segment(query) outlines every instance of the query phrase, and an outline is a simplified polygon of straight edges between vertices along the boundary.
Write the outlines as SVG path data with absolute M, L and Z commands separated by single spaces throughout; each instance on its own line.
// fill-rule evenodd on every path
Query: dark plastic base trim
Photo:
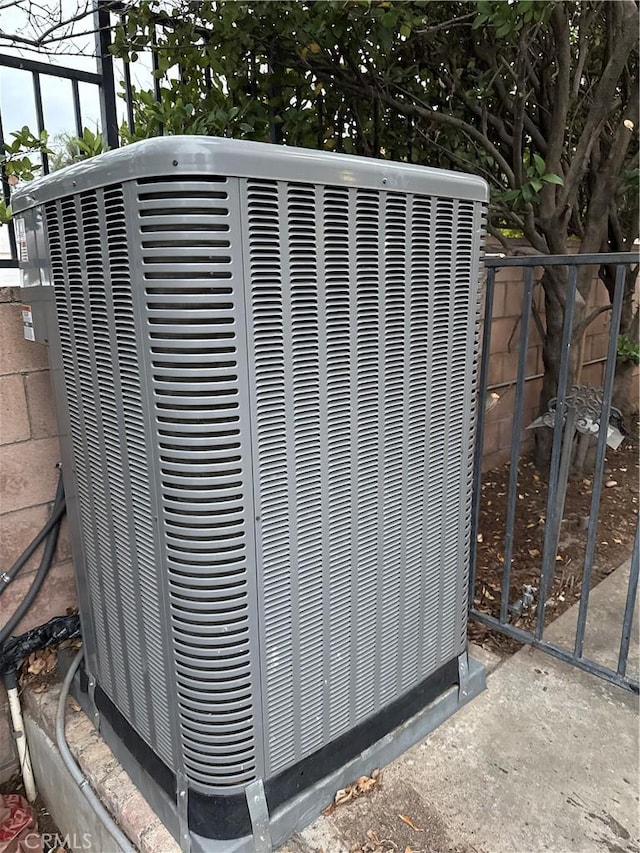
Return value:
M 264 782 L 268 807 L 271 812 L 343 765 L 410 718 L 448 689 L 458 683 L 458 659 L 454 658 L 410 691 L 373 716 L 296 764 Z M 245 794 L 219 795 L 206 795 L 189 789 L 188 810 L 189 830 L 203 837 L 218 840 L 228 840 L 242 837 L 252 832 Z M 175 803 L 176 797 L 176 776 L 138 734 L 100 687 L 96 686 L 94 699 L 97 708 L 134 758 Z

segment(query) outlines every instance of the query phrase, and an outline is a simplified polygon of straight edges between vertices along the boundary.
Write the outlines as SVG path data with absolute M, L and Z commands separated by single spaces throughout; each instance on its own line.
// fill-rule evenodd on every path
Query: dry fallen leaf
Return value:
M 400 814 L 399 817 L 403 822 L 415 831 L 420 832 L 424 832 L 424 829 L 419 827 L 414 824 L 412 820 L 408 816 Z
M 350 787 L 345 789 L 339 789 L 336 794 L 334 800 L 335 806 L 340 805 L 345 803 L 352 799 L 353 795 L 353 791 Z
M 343 805 L 355 799 L 368 793 L 381 783 L 381 773 L 379 769 L 375 769 L 370 776 L 361 776 L 355 782 L 343 789 L 339 789 L 336 793 L 333 802 L 328 805 L 321 813 L 325 816 L 329 816 L 337 806 Z

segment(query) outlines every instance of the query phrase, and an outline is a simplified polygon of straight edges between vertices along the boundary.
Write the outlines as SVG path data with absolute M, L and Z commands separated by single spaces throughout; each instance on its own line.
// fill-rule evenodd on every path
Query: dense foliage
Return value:
M 152 49 L 156 58 L 156 90 L 134 92 L 134 127 L 124 129 L 129 139 L 169 132 L 227 135 L 364 154 L 470 171 L 485 176 L 492 189 L 489 231 L 503 243 L 505 227 L 523 234 L 534 252 L 564 254 L 576 238 L 581 252 L 630 250 L 638 233 L 638 7 L 635 0 L 567 2 L 532 0 L 461 2 L 302 0 L 298 2 L 174 2 L 168 5 L 146 0 L 130 10 L 115 39 L 114 53 L 134 62 L 140 52 Z M 545 273 L 545 378 L 542 406 L 556 391 L 567 273 L 558 270 Z M 585 300 L 592 281 L 590 269 L 580 271 L 574 335 L 576 344 L 598 312 L 586 313 Z M 637 269 L 628 271 L 621 333 L 637 340 L 638 314 L 632 306 Z M 601 276 L 613 295 L 613 272 L 604 269 Z
M 37 136 L 32 133 L 28 127 L 24 126 L 21 130 L 12 132 L 10 140 L 5 142 L 0 153 L 0 168 L 3 178 L 10 188 L 22 180 L 32 180 L 36 174 L 42 167 L 33 161 L 41 156 L 52 153 L 48 146 L 48 135 L 45 130 Z M 0 224 L 6 224 L 11 218 L 11 207 L 2 196 L 0 200 Z
M 324 148 L 470 170 L 484 175 L 493 187 L 493 222 L 522 230 L 533 247 L 542 252 L 564 252 L 568 235 L 580 237 L 587 252 L 602 249 L 602 223 L 590 201 L 603 193 L 612 204 L 627 186 L 626 201 L 636 208 L 635 223 L 609 209 L 615 230 L 637 227 L 637 188 L 637 7 L 633 0 L 606 2 L 421 2 L 225 2 L 160 4 L 152 0 L 132 8 L 116 34 L 115 53 L 133 60 L 156 42 L 158 91 L 135 92 L 135 129 L 128 129 L 130 139 L 157 134 L 159 130 L 281 140 L 289 144 Z

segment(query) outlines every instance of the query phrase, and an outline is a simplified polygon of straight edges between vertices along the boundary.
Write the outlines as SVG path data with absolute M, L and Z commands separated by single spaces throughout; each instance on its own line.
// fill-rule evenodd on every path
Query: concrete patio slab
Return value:
M 475 851 L 486 853 L 530 853 L 547 850 L 556 853 L 588 853 L 592 851 L 636 853 L 640 850 L 638 697 L 540 652 L 525 648 L 497 667 L 489 677 L 487 690 L 421 742 L 384 770 L 381 789 L 322 818 L 293 839 L 281 853 L 347 853 L 364 848 L 372 831 L 378 840 L 390 839 L 380 850 L 410 849 L 413 853 Z M 622 566 L 592 592 L 589 641 L 603 663 L 611 663 L 619 640 L 619 608 L 623 607 L 628 566 Z M 549 636 L 556 641 L 569 641 L 576 615 L 570 610 L 553 625 Z M 635 631 L 631 663 L 637 658 L 638 635 Z M 417 829 L 413 829 L 400 816 L 405 816 Z

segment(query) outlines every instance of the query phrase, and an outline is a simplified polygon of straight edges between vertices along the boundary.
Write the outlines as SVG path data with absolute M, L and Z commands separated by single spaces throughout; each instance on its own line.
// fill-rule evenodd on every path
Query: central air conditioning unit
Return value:
M 339 788 L 402 752 L 482 687 L 482 671 L 467 663 L 466 638 L 480 262 L 487 197 L 486 183 L 477 177 L 384 161 L 224 139 L 175 137 L 145 141 L 81 163 L 32 183 L 15 195 L 25 299 L 32 309 L 36 339 L 49 342 L 90 693 L 105 738 L 185 850 L 254 850 L 254 832 L 280 842 L 318 813 Z

